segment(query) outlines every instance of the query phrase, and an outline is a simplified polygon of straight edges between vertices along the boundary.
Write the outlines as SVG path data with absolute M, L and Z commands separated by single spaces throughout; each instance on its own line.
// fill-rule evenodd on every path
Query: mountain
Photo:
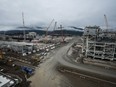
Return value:
M 16 27 L 18 28 L 14 28 L 11 30 L 7 30 L 4 32 L 5 31 L 0 31 L 0 34 L 4 34 L 5 33 L 7 35 L 19 35 L 23 34 L 23 33 L 25 29 L 25 33 L 28 34 L 30 32 L 35 32 L 40 35 L 45 35 L 46 33 L 46 28 L 44 27 Z M 63 31 L 63 33 L 65 36 L 66 34 L 71 35 L 82 35 L 83 33 L 83 29 L 78 28 L 78 29 L 75 27 L 70 26 L 72 27 L 68 28 L 64 28 L 63 30 L 58 29 L 60 30 L 51 31 L 50 29 L 48 32 L 49 35 L 56 34 L 57 34 L 61 35 Z
M 79 30 L 85 30 L 83 28 L 79 28 L 74 26 L 68 26 L 71 28 Z
M 77 35 L 81 36 L 83 33 L 83 32 L 72 30 L 67 30 L 63 29 L 65 30 L 56 30 L 51 32 L 55 34 L 60 34 L 61 35 L 63 31 L 64 36 L 65 35 Z

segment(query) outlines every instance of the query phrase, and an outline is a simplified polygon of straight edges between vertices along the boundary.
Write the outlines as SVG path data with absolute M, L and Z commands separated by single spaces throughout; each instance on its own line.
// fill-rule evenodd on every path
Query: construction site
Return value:
M 0 78 L 4 77 L 4 74 L 9 77 L 15 81 L 14 77 L 15 78 L 17 78 L 18 83 L 14 82 L 14 84 L 12 84 L 8 83 L 8 84 L 4 83 L 4 85 L 8 85 L 9 84 L 9 86 L 7 87 L 10 87 L 14 85 L 17 87 L 28 87 L 30 83 L 30 82 L 27 81 L 28 78 L 34 74 L 35 70 L 36 67 L 40 64 L 46 60 L 46 57 L 49 53 L 50 52 L 55 49 L 56 49 L 66 43 L 59 42 L 61 41 L 54 43 L 53 41 L 53 43 L 49 42 L 49 44 L 46 40 L 44 43 L 44 41 L 36 43 L 19 42 L 13 42 L 15 41 L 10 42 L 6 41 L 0 41 L 0 69 L 1 75 L 2 77 Z M 70 37 L 69 39 L 71 39 Z M 1 83 L 3 83 L 2 81 Z
M 23 31 L 23 35 L 18 35 L 10 36 L 3 34 L 5 35 L 1 35 L 0 48 L 0 87 L 29 87 L 31 82 L 27 80 L 33 75 L 34 75 L 36 67 L 37 67 L 46 60 L 47 60 L 47 55 L 49 55 L 49 53 L 55 49 L 57 49 L 62 46 L 68 43 L 72 38 L 73 37 L 64 35 L 64 37 L 63 32 L 58 36 L 53 35 L 48 35 L 48 29 L 49 29 L 51 25 L 54 20 L 52 20 L 52 21 L 48 27 L 46 28 L 46 32 L 44 36 L 39 36 L 35 33 L 37 32 L 29 32 L 29 34 L 26 33 L 24 29 Z M 24 20 L 23 18 L 23 27 L 25 27 Z M 57 23 L 55 22 L 54 29 L 55 31 L 56 25 Z M 62 30 L 62 26 L 60 26 L 61 30 Z M 23 14 L 22 15 L 23 17 Z
M 106 15 L 104 15 L 106 27 L 104 30 L 104 28 L 100 28 L 100 26 L 87 26 L 84 28 L 84 32 L 83 35 L 78 42 L 74 43 L 69 51 L 70 51 L 69 53 L 76 63 L 77 62 L 91 64 L 104 67 L 108 66 L 109 67 L 115 69 L 116 65 L 115 62 L 116 64 L 116 31 L 115 29 L 111 29 L 109 28 L 107 19 Z

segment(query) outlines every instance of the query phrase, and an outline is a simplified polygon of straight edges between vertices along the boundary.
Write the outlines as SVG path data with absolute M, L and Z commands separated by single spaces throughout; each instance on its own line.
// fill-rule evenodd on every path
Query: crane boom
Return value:
M 53 22 L 55 20 L 53 19 L 50 23 L 48 27 L 46 29 L 45 41 L 45 45 L 47 42 L 47 40 L 48 30 Z
M 52 40 L 54 36 L 53 37 L 57 24 L 57 22 L 55 22 L 52 35 Z
M 53 22 L 54 22 L 54 18 L 50 23 L 46 30 L 46 37 L 48 34 L 48 30 Z

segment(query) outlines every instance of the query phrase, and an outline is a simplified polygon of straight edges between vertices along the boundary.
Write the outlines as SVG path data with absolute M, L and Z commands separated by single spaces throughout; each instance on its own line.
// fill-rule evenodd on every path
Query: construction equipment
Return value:
M 106 15 L 104 14 L 105 23 L 106 25 L 106 29 L 108 29 L 109 25 L 108 26 L 108 21 Z
M 61 29 L 62 41 L 64 42 L 65 37 L 64 36 L 63 29 L 61 28 L 63 28 L 61 24 L 59 28 Z
M 50 23 L 46 30 L 46 37 L 48 34 L 48 30 L 54 21 L 54 18 Z
M 46 44 L 47 42 L 47 40 L 48 30 L 54 21 L 54 18 L 50 23 L 48 27 L 46 29 L 45 41 Z
M 54 38 L 54 34 L 57 24 L 57 22 L 55 22 L 53 31 L 52 36 L 52 40 Z
M 24 13 L 22 11 L 22 17 L 23 25 L 23 29 L 25 26 L 25 22 L 24 17 Z M 26 39 L 25 33 L 25 28 L 23 33 L 24 35 L 24 43 Z

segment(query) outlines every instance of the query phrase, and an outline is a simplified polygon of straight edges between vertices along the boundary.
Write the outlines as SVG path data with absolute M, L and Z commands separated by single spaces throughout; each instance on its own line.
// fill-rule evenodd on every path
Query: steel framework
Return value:
M 92 27 L 90 26 L 85 28 L 84 37 L 83 35 L 84 42 L 83 46 L 86 58 L 87 57 L 96 58 L 103 59 L 112 60 L 116 60 L 116 31 L 110 30 L 109 31 L 103 30 L 99 27 L 98 26 L 94 26 Z

